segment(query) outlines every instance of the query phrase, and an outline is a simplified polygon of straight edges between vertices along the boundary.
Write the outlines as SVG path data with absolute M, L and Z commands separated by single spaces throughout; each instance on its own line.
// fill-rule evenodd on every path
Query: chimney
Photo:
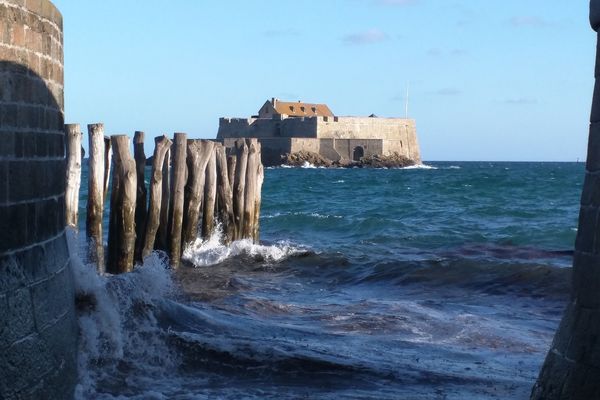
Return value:
M 274 97 L 273 97 L 271 101 L 271 102 L 273 106 L 273 107 L 277 107 L 276 106 L 278 99 Z

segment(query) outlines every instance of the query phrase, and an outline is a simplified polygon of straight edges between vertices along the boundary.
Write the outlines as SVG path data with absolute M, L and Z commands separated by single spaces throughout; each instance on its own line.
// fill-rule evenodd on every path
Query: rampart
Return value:
M 63 124 L 63 51 L 62 16 L 49 0 L 0 0 L 0 129 L 0 398 L 36 398 L 60 399 L 72 397 L 76 378 L 77 327 L 75 315 L 73 282 L 65 233 L 64 199 L 65 183 L 65 158 Z
M 353 160 L 355 148 L 361 147 L 364 156 L 399 154 L 417 162 L 421 161 L 415 121 L 411 119 L 367 117 L 329 117 L 325 116 L 288 118 L 284 116 L 277 116 L 273 118 L 221 118 L 217 138 L 224 141 L 229 148 L 236 138 L 249 137 L 259 138 L 263 147 L 263 162 L 267 165 L 278 164 L 283 154 L 305 151 L 315 152 L 333 161 L 342 159 Z

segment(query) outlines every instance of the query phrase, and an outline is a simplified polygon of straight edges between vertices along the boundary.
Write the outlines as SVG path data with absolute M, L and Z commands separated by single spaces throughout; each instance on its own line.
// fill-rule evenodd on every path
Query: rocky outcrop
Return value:
M 337 161 L 333 161 L 326 158 L 317 153 L 306 151 L 294 152 L 296 153 L 287 154 L 282 157 L 282 164 L 284 165 L 300 167 L 309 164 L 316 167 L 335 168 L 403 168 L 409 166 L 416 165 L 415 161 L 408 158 L 397 153 L 385 156 L 381 155 L 374 155 L 362 157 L 359 161 L 351 161 L 346 159 L 342 159 Z

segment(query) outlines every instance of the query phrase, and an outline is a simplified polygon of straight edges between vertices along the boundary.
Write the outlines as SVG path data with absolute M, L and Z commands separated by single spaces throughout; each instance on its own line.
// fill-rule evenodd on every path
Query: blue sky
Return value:
M 103 121 L 110 135 L 145 130 L 149 139 L 163 133 L 186 132 L 193 138 L 215 138 L 220 116 L 242 117 L 254 114 L 268 97 L 327 103 L 336 115 L 403 116 L 406 85 L 410 82 L 410 117 L 416 120 L 424 160 L 512 160 L 573 161 L 585 158 L 593 80 L 595 36 L 588 23 L 588 0 L 306 0 L 301 2 L 282 0 L 229 1 L 173 0 L 53 0 L 64 16 L 66 122 L 90 123 Z

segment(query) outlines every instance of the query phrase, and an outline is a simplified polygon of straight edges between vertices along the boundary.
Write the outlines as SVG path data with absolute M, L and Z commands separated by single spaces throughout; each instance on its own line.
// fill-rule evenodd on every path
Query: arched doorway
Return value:
M 360 161 L 361 158 L 364 157 L 364 151 L 363 147 L 359 146 L 358 146 L 354 148 L 353 153 L 353 161 Z

